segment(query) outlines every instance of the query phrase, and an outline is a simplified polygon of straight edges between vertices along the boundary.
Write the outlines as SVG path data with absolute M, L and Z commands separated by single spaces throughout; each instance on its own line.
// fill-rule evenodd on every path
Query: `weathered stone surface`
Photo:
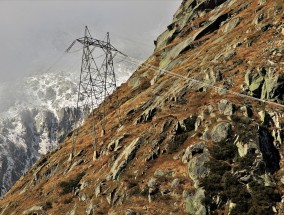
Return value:
M 278 76 L 274 76 L 272 71 L 269 71 L 265 78 L 265 81 L 262 87 L 261 94 L 261 98 L 264 99 L 278 99 L 278 100 L 283 102 L 284 100 L 284 93 L 283 95 L 284 87 L 284 75 Z
M 172 188 L 176 188 L 180 183 L 180 179 L 176 178 L 172 181 L 171 186 Z
M 237 18 L 235 18 L 231 20 L 224 26 L 223 31 L 225 33 L 229 33 L 239 25 L 241 20 L 240 19 L 238 16 Z
M 265 99 L 273 99 L 278 101 L 279 102 L 283 102 L 284 100 L 283 89 L 284 91 L 284 75 L 275 75 L 273 70 L 269 69 L 268 72 L 265 68 L 261 68 L 257 74 L 252 75 L 252 73 L 248 71 L 245 77 L 245 83 L 248 85 L 250 93 L 254 96 L 258 98 Z
M 205 192 L 202 188 L 198 188 L 195 192 L 195 194 L 188 196 L 185 201 L 185 212 L 189 214 L 202 215 L 206 215 L 206 211 L 205 207 L 202 203 L 205 197 Z
M 249 85 L 249 89 L 253 94 L 258 96 L 260 92 L 259 92 L 264 82 L 264 78 L 261 76 L 260 76 L 257 78 L 252 79 L 252 83 Z
M 204 177 L 208 174 L 209 170 L 204 164 L 208 161 L 209 161 L 209 155 L 208 151 L 205 151 L 205 152 L 192 158 L 188 163 L 188 174 L 191 179 L 195 182 L 195 186 L 198 187 L 199 181 L 199 179 Z
M 137 124 L 142 123 L 148 122 L 152 120 L 155 115 L 156 111 L 157 113 L 157 108 L 151 108 L 149 109 L 148 109 L 145 111 L 144 112 L 137 120 Z
M 95 214 L 95 205 L 94 207 L 92 200 L 86 210 L 86 214 L 88 215 L 92 215 Z
M 41 206 L 34 206 L 32 207 L 28 210 L 24 212 L 25 215 L 34 214 L 43 213 L 43 207 Z
M 149 154 L 145 159 L 145 161 L 148 161 L 157 159 L 160 154 L 160 147 L 157 147 L 150 151 Z
M 224 140 L 229 137 L 231 130 L 231 124 L 227 122 L 222 122 L 218 124 L 211 130 L 211 139 L 215 142 L 220 142 Z
M 140 137 L 136 139 L 123 150 L 118 157 L 114 163 L 110 171 L 111 174 L 113 179 L 117 179 L 118 177 L 122 172 L 130 161 L 134 158 L 136 151 L 144 139 Z
M 238 141 L 237 140 L 236 145 L 238 149 L 238 152 L 241 158 L 242 157 L 243 157 L 247 155 L 249 151 L 250 152 L 252 151 L 256 153 L 258 152 L 258 148 L 254 141 L 247 140 L 247 141 L 248 142 L 244 143 Z
M 147 182 L 147 186 L 149 187 L 149 195 L 153 195 L 157 193 L 156 192 L 159 190 L 159 186 L 160 184 L 157 178 L 153 177 Z
M 253 112 L 252 112 L 251 108 L 250 108 L 247 106 L 243 106 L 242 108 L 241 106 L 241 111 L 242 111 L 245 117 L 252 117 L 253 116 Z
M 220 113 L 225 115 L 230 116 L 234 113 L 234 105 L 232 103 L 225 99 L 224 99 L 220 100 L 220 101 L 218 105 L 218 108 Z
M 184 163 L 188 163 L 191 158 L 196 154 L 200 154 L 203 153 L 205 145 L 205 142 L 200 142 L 196 144 L 186 148 L 186 149 L 182 157 L 182 162 Z
M 167 173 L 162 170 L 158 169 L 157 169 L 154 174 L 154 176 L 158 177 L 162 177 L 166 175 Z

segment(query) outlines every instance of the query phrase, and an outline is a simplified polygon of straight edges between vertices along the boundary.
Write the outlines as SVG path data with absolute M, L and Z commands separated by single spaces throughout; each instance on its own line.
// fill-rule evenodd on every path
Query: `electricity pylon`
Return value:
M 93 144 L 96 149 L 96 137 L 97 133 L 94 125 L 98 122 L 94 120 L 99 120 L 102 128 L 102 133 L 105 134 L 105 126 L 106 104 L 105 100 L 108 96 L 111 104 L 114 108 L 120 123 L 118 98 L 112 99 L 111 93 L 116 89 L 116 79 L 113 60 L 117 54 L 121 54 L 125 56 L 122 52 L 118 51 L 115 47 L 111 45 L 110 41 L 109 32 L 106 36 L 106 41 L 99 40 L 92 37 L 87 26 L 85 28 L 85 33 L 84 37 L 75 40 L 68 48 L 66 52 L 70 51 L 76 42 L 78 42 L 83 45 L 83 51 L 81 65 L 80 81 L 79 82 L 77 103 L 76 116 L 76 122 L 79 121 L 81 113 L 86 114 L 92 113 L 92 127 L 94 139 Z M 74 136 L 73 134 L 72 149 L 70 157 L 71 162 L 74 156 L 74 149 L 79 129 L 76 129 Z M 94 116 L 94 108 L 98 108 L 97 112 L 99 116 Z M 94 58 L 94 53 L 100 53 L 100 56 Z

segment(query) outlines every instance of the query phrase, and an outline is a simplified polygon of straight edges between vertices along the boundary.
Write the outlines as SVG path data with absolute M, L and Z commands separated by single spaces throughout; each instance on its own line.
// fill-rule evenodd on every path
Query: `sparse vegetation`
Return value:
M 70 204 L 72 202 L 72 198 L 68 198 L 64 200 L 64 204 Z
M 204 186 L 206 196 L 204 202 L 207 211 L 211 214 L 217 214 L 217 210 L 223 207 L 230 200 L 237 205 L 231 211 L 231 215 L 260 214 L 270 214 L 273 203 L 281 201 L 280 196 L 275 187 L 267 187 L 263 185 L 263 182 L 260 183 L 253 181 L 248 184 L 249 190 L 245 184 L 241 183 L 232 170 L 232 166 L 234 166 L 233 170 L 236 171 L 243 170 L 252 166 L 256 156 L 254 153 L 250 153 L 243 157 L 242 158 L 238 157 L 237 149 L 232 140 L 218 143 L 211 148 L 210 151 L 212 158 L 205 165 L 211 170 L 208 176 L 201 180 L 201 186 Z M 217 195 L 219 197 L 218 202 L 216 199 Z

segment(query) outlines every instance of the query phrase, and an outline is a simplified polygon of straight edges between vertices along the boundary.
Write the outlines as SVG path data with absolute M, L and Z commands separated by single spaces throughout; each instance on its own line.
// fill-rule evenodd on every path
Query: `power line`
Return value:
M 284 105 L 274 102 L 258 98 L 240 93 L 220 87 L 214 85 L 206 82 L 197 80 L 193 78 L 188 77 L 178 74 L 175 73 L 168 70 L 157 67 L 145 62 L 143 64 L 141 60 L 131 57 L 127 56 L 126 59 L 127 57 L 130 61 L 127 62 L 137 65 L 144 65 L 142 64 L 149 66 L 149 67 L 159 71 L 162 72 L 161 75 L 163 74 L 167 74 L 171 76 L 187 80 L 200 84 L 213 88 L 220 91 L 223 91 L 230 94 L 248 99 L 253 100 L 264 103 L 269 104 L 273 106 L 277 106 L 283 108 L 284 108 Z

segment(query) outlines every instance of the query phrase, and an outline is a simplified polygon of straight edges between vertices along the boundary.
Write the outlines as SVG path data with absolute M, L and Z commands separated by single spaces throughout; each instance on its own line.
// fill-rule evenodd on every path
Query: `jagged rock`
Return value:
M 110 205 L 114 205 L 115 201 L 117 201 L 118 197 L 117 195 L 116 197 L 117 189 L 118 188 L 115 188 L 113 189 L 107 194 L 106 199 L 109 204 Z
M 207 140 L 210 138 L 210 134 L 209 129 L 208 127 L 205 127 L 205 129 L 202 135 L 202 139 Z
M 195 123 L 195 129 L 193 130 L 197 131 L 201 125 L 202 121 L 202 118 L 199 116 L 198 116 Z
M 149 152 L 149 154 L 145 159 L 145 161 L 149 161 L 152 160 L 157 159 L 160 153 L 160 147 L 156 147 L 158 148 L 155 148 Z
M 43 213 L 43 207 L 41 206 L 34 206 L 32 207 L 28 210 L 23 213 L 27 215 L 32 214 L 39 214 Z
M 92 215 L 95 214 L 95 205 L 94 207 L 92 200 L 86 210 L 86 214 L 88 215 Z
M 261 12 L 257 14 L 253 20 L 253 24 L 257 26 L 258 29 L 258 26 L 260 23 L 264 18 L 264 13 L 262 10 Z
M 278 100 L 283 103 L 284 98 L 283 93 L 281 93 L 284 89 L 284 75 L 274 75 L 274 71 L 270 69 L 267 72 L 265 68 L 261 68 L 258 73 L 258 74 L 253 75 L 250 71 L 246 73 L 245 80 L 246 84 L 249 86 L 249 90 L 253 96 L 263 99 L 271 99 Z
M 214 142 L 220 142 L 224 140 L 229 137 L 231 130 L 231 124 L 230 124 L 226 122 L 222 122 L 220 123 L 214 127 L 211 131 L 211 138 L 213 141 Z
M 41 204 L 46 200 L 52 201 L 58 197 L 58 201 L 53 202 L 51 212 L 55 214 L 66 214 L 77 202 L 78 206 L 76 213 L 99 214 L 124 214 L 126 209 L 131 208 L 130 213 L 134 212 L 144 214 L 209 214 L 228 213 L 232 193 L 237 191 L 236 199 L 248 195 L 246 203 L 251 207 L 250 203 L 258 198 L 248 185 L 252 181 L 273 185 L 271 180 L 265 181 L 265 173 L 280 167 L 276 152 L 274 148 L 276 139 L 281 143 L 284 136 L 275 130 L 282 131 L 283 117 L 280 113 L 278 123 L 272 117 L 280 111 L 269 104 L 264 107 L 270 119 L 269 123 L 265 123 L 268 128 L 265 133 L 258 132 L 256 128 L 260 124 L 258 115 L 246 120 L 244 116 L 253 116 L 248 107 L 256 113 L 264 108 L 248 98 L 240 99 L 234 95 L 229 95 L 229 91 L 216 92 L 208 86 L 219 81 L 215 86 L 241 93 L 261 97 L 266 97 L 278 103 L 282 99 L 281 82 L 275 83 L 269 79 L 281 75 L 282 56 L 280 51 L 275 54 L 269 49 L 282 49 L 281 31 L 282 27 L 281 15 L 273 20 L 270 16 L 274 15 L 274 5 L 272 0 L 260 8 L 253 2 L 241 0 L 184 0 L 175 20 L 158 40 L 155 53 L 143 64 L 137 70 L 128 83 L 123 84 L 115 91 L 121 101 L 121 120 L 124 126 L 118 127 L 113 104 L 107 99 L 104 103 L 106 110 L 104 137 L 98 136 L 96 148 L 97 155 L 93 161 L 91 156 L 93 139 L 89 129 L 94 121 L 99 135 L 101 128 L 100 118 L 87 118 L 78 133 L 76 151 L 84 150 L 71 164 L 66 161 L 72 141 L 70 137 L 78 132 L 71 133 L 57 151 L 51 153 L 44 163 L 58 163 L 54 177 L 42 181 L 43 186 L 34 186 L 33 179 L 38 183 L 49 167 L 38 172 L 36 168 L 27 173 L 25 177 L 16 184 L 9 194 L 7 199 L 0 200 L 0 214 L 7 206 L 6 214 L 21 214 L 31 202 L 37 201 Z M 84 170 L 86 174 L 83 180 L 89 184 L 85 187 L 83 181 L 76 190 L 77 196 L 71 196 L 74 192 L 64 196 L 58 196 L 60 181 L 72 182 L 73 176 Z M 266 32 L 256 31 L 251 21 L 262 9 L 265 13 L 265 21 L 272 23 L 274 28 Z M 0 157 L 0 169 L 10 166 L 9 160 Z M 120 134 L 126 131 L 131 131 L 133 136 L 120 141 Z M 59 205 L 70 196 L 73 202 L 71 207 Z M 255 80 L 260 77 L 264 79 L 252 92 Z M 83 164 L 74 166 L 68 174 L 65 170 L 78 161 Z M 272 65 L 273 69 L 256 69 L 261 65 Z M 145 80 L 153 85 L 147 89 L 141 86 Z M 201 182 L 204 189 L 211 186 L 206 192 L 200 188 L 195 191 L 192 186 L 199 187 Z M 247 86 L 243 83 L 244 71 L 250 71 L 246 77 Z M 215 145 L 210 156 L 206 145 Z M 241 159 L 236 153 L 232 140 L 235 140 Z M 18 158 L 19 151 L 12 148 L 14 158 Z M 43 131 L 40 119 L 35 129 Z M 6 204 L 10 199 L 15 199 L 15 206 Z M 3 136 L 0 136 L 0 153 L 2 150 Z M 274 175 L 281 178 L 281 170 Z M 231 125 L 223 119 L 232 119 Z M 200 138 L 207 139 L 206 143 L 200 142 Z M 246 49 L 247 40 L 252 47 Z M 100 107 L 93 111 L 99 115 Z M 229 156 L 227 152 L 231 152 L 236 156 Z M 237 108 L 244 105 L 244 111 Z M 170 71 L 162 70 L 160 65 Z M 34 196 L 46 198 L 33 199 Z M 236 205 L 242 207 L 242 201 Z M 277 207 L 278 203 L 270 202 Z M 151 204 L 147 204 L 147 196 Z M 276 89 L 275 94 L 270 89 Z M 22 152 L 27 148 L 21 147 Z M 19 163 L 24 164 L 20 158 Z M 210 177 L 203 180 L 206 175 Z
M 193 195 L 187 197 L 185 201 L 185 212 L 189 214 L 202 215 L 206 215 L 206 209 L 204 205 L 203 206 L 203 201 L 205 197 L 205 192 L 202 188 L 198 188 Z
M 237 204 L 232 202 L 231 200 L 229 203 L 229 214 L 231 214 L 231 212 L 233 209 L 234 208 L 235 208 Z
M 220 100 L 220 101 L 218 105 L 218 108 L 220 113 L 225 115 L 230 116 L 234 113 L 234 105 L 232 103 L 225 99 L 224 99 Z
M 167 131 L 171 125 L 174 119 L 171 117 L 167 119 L 164 123 L 161 130 L 161 133 L 163 133 Z
M 86 202 L 87 197 L 85 193 L 84 193 L 80 196 L 79 200 L 84 202 L 85 200 Z
M 153 177 L 147 182 L 148 187 L 150 188 L 154 188 L 158 186 L 159 185 L 158 180 L 157 178 Z
M 246 143 L 243 143 L 238 141 L 234 144 L 236 145 L 238 149 L 238 154 L 241 156 L 239 157 L 243 157 L 245 156 L 250 152 L 258 153 L 258 148 L 254 141 L 249 140 L 248 139 Z
M 115 151 L 113 150 L 117 149 L 119 143 L 123 141 L 124 139 L 125 138 L 129 136 L 128 134 L 124 134 L 124 135 L 119 137 L 115 140 L 109 143 L 108 147 L 107 147 L 109 151 Z
M 73 208 L 70 212 L 66 213 L 66 215 L 76 215 L 77 205 L 75 204 Z
M 240 24 L 241 19 L 238 17 L 236 18 L 235 18 L 231 20 L 224 26 L 223 31 L 224 33 L 228 33 L 230 32 Z
M 240 109 L 243 113 L 245 117 L 252 117 L 253 116 L 253 112 L 252 112 L 251 108 L 250 108 L 247 106 L 242 106 L 244 107 L 240 107 L 242 108 Z
M 195 129 L 195 125 L 197 118 L 196 116 L 192 115 L 188 117 L 180 122 L 180 125 L 183 130 L 184 131 L 188 131 L 188 132 L 193 130 Z
M 188 163 L 191 158 L 196 154 L 200 154 L 203 153 L 205 145 L 205 142 L 200 142 L 196 144 L 186 148 L 186 149 L 182 157 L 182 162 L 184 163 Z
M 153 195 L 158 191 L 159 183 L 157 178 L 153 177 L 147 182 L 147 186 L 149 187 L 149 195 Z
M 154 174 L 154 176 L 158 177 L 162 177 L 166 175 L 166 174 L 163 170 L 157 169 Z
M 228 51 L 223 54 L 225 62 L 226 61 L 227 61 L 232 58 L 232 57 L 236 55 L 236 51 L 235 50 L 231 50 L 229 51 Z
M 137 124 L 143 123 L 151 121 L 153 117 L 154 117 L 156 112 L 157 112 L 157 108 L 151 108 L 149 109 L 148 109 L 145 111 L 144 112 L 137 120 Z
M 117 179 L 118 177 L 126 167 L 129 162 L 134 158 L 136 151 L 144 139 L 140 137 L 134 140 L 123 150 L 115 161 L 110 171 L 111 175 L 112 175 L 112 179 Z
M 205 69 L 204 74 L 205 72 L 205 78 L 206 82 L 210 83 L 214 83 L 221 80 L 222 78 L 222 74 L 219 70 L 215 72 L 213 68 L 208 68 L 210 69 Z
M 206 162 L 209 161 L 209 155 L 208 151 L 204 151 L 203 153 L 196 156 L 191 159 L 188 163 L 188 174 L 191 179 L 195 182 L 195 186 L 198 187 L 199 181 L 199 179 L 204 177 L 208 174 L 209 170 L 205 165 Z
M 128 85 L 133 88 L 137 88 L 141 83 L 141 82 L 140 78 L 136 76 L 137 77 L 131 77 L 128 82 Z
M 268 1 L 266 0 L 258 0 L 258 5 L 262 5 L 266 3 Z
M 259 114 L 260 119 L 263 124 L 267 124 L 269 120 L 269 116 L 265 111 L 261 111 L 257 114 Z
M 260 76 L 256 78 L 253 78 L 251 84 L 249 85 L 249 89 L 252 93 L 254 95 L 258 97 L 260 97 L 260 94 L 261 88 L 264 82 L 264 77 Z
M 269 71 L 265 77 L 265 81 L 262 87 L 261 92 L 261 99 L 275 99 L 283 102 L 284 100 L 284 93 L 283 95 L 284 87 L 284 75 L 277 76 L 273 75 L 273 71 Z
M 176 178 L 172 181 L 171 186 L 172 188 L 176 188 L 180 183 L 180 179 Z
M 191 192 L 188 190 L 184 190 L 182 194 L 182 197 L 185 199 L 191 195 Z

